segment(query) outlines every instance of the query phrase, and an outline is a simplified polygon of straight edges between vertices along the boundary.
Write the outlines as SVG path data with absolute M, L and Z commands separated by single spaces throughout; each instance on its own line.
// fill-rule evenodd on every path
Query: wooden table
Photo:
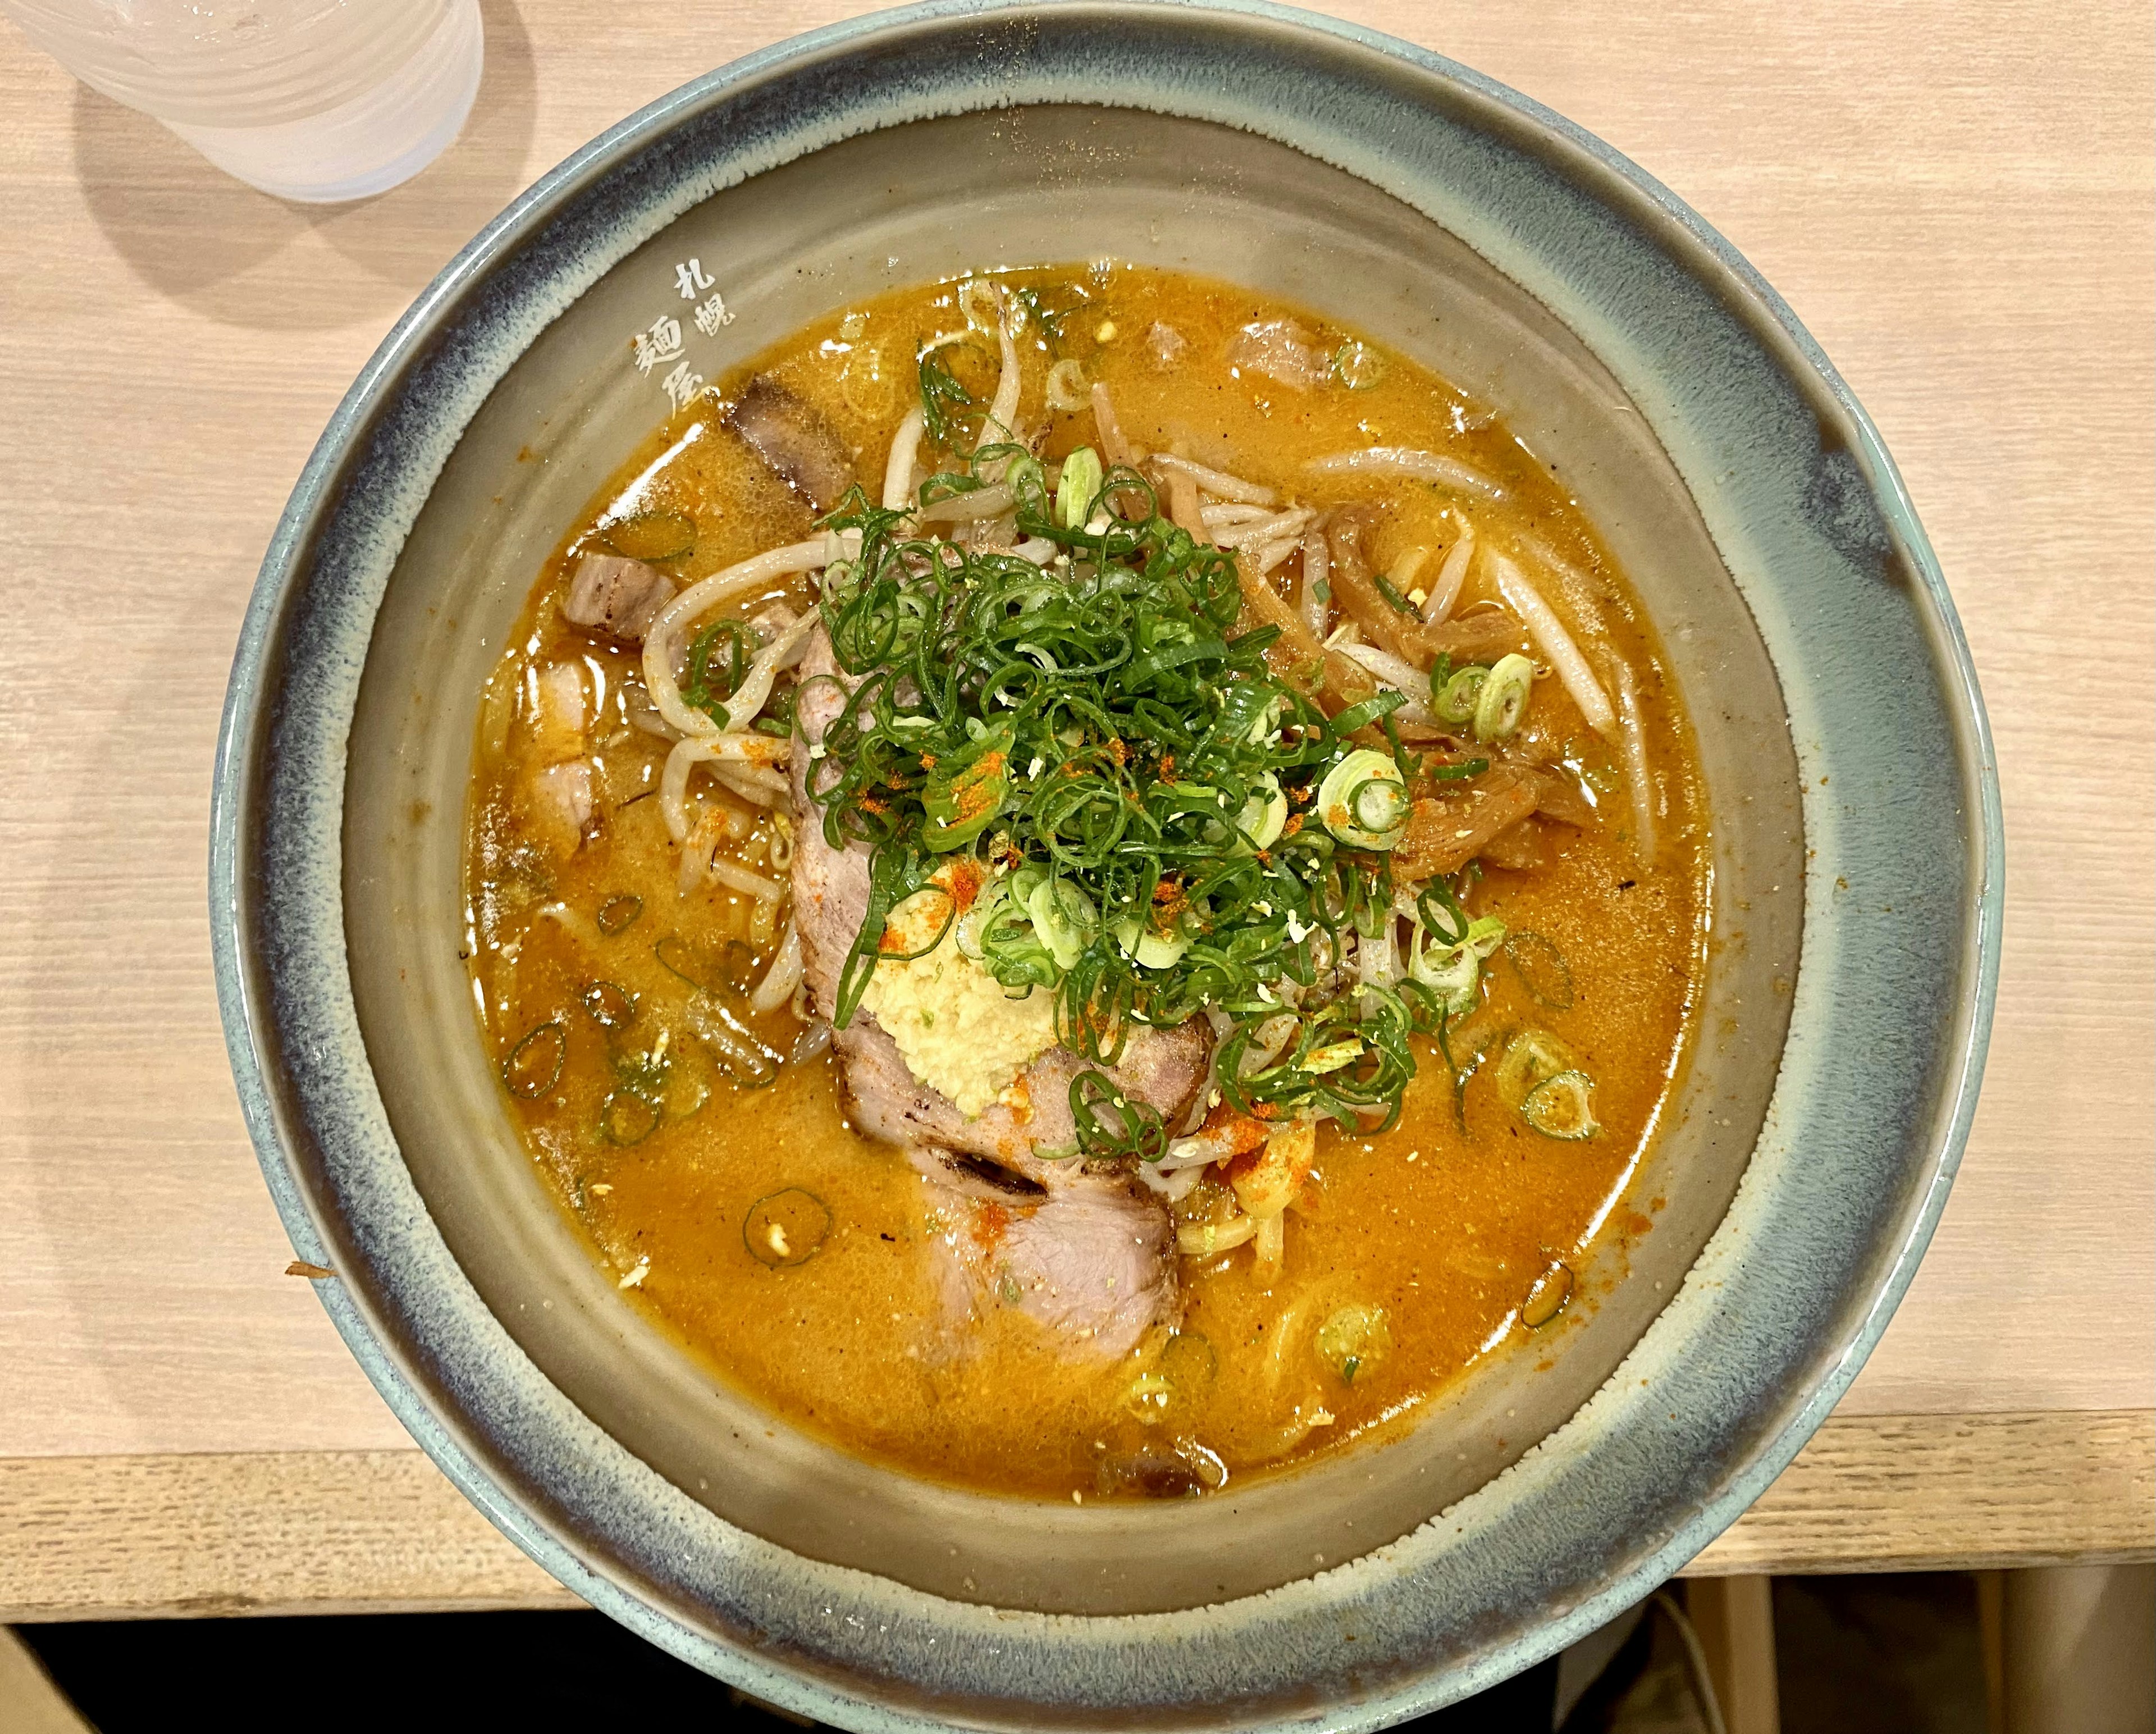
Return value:
M 454 1493 L 381 1404 L 298 1280 L 236 1112 L 211 988 L 203 881 L 211 753 L 232 645 L 265 540 L 308 449 L 346 384 L 412 295 L 516 191 L 590 135 L 687 78 L 788 33 L 861 9 L 839 0 L 713 0 L 693 8 L 488 0 L 486 79 L 465 137 L 416 182 L 356 208 L 292 208 L 223 178 L 153 123 L 86 91 L 0 26 L 0 546 L 8 581 L 0 623 L 0 1618 L 538 1604 L 567 1599 Z M 1702 210 L 1779 285 L 1851 380 L 1897 455 L 1962 607 L 1998 734 L 2012 857 L 2005 968 L 1989 1079 L 1964 1167 L 1932 1251 L 1890 1332 L 1839 1412 L 1778 1485 L 1697 1564 L 1719 1572 L 2147 1557 L 2152 1546 L 2156 1183 L 2152 1169 L 2152 491 L 2156 365 L 2148 8 L 1944 0 L 1771 8 L 1732 0 L 1649 9 L 1610 1 L 1340 0 L 1336 10 L 1455 56 L 1558 108 L 1627 151 Z

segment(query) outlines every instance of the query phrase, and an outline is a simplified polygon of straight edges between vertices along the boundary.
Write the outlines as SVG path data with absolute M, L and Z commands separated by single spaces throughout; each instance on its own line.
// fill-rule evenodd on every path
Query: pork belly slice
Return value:
M 562 855 L 572 854 L 583 842 L 584 831 L 593 818 L 596 805 L 593 767 L 588 761 L 570 760 L 532 772 L 528 782 L 535 823 L 548 843 Z
M 642 644 L 652 620 L 677 594 L 674 582 L 646 562 L 617 555 L 586 552 L 579 561 L 561 609 L 572 624 L 603 632 L 626 644 Z
M 819 516 L 834 510 L 855 480 L 854 458 L 832 427 L 817 410 L 764 375 L 752 378 L 740 400 L 729 408 L 722 419 L 789 488 L 803 497 Z

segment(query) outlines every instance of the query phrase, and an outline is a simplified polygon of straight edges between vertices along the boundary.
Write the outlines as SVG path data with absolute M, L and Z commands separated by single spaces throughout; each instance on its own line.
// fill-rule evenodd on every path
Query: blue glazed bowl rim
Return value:
M 239 642 L 219 736 L 213 796 L 210 868 L 211 926 L 220 1008 L 244 1112 L 268 1183 L 300 1257 L 322 1259 L 326 1243 L 273 1106 L 277 1090 L 257 1044 L 240 892 L 249 866 L 243 818 L 256 741 L 275 700 L 281 634 L 311 534 L 378 407 L 429 342 L 442 318 L 516 245 L 536 234 L 574 195 L 720 96 L 809 59 L 867 51 L 887 34 L 947 23 L 988 23 L 1053 10 L 1208 14 L 1332 39 L 1394 59 L 1507 111 L 1520 124 L 1589 159 L 1697 249 L 1692 272 L 1736 295 L 1748 317 L 1763 321 L 1832 396 L 1855 434 L 1855 457 L 1919 581 L 1943 700 L 1969 765 L 1979 813 L 1970 836 L 1974 907 L 1954 1074 L 1938 1092 L 1946 1106 L 1927 1191 L 1858 1326 L 1801 1408 L 1659 1547 L 1589 1597 L 1458 1670 L 1323 1711 L 1273 1717 L 1267 1725 L 1373 1728 L 1485 1687 L 1593 1628 L 1680 1567 L 1768 1486 L 1846 1390 L 1884 1329 L 1931 1237 L 1967 1137 L 1995 1002 L 2004 892 L 2003 818 L 1990 736 L 1970 654 L 1935 557 L 1885 444 L 1853 393 L 1788 305 L 1732 245 L 1671 192 L 1609 146 L 1551 110 L 1470 69 L 1375 31 L 1260 0 L 932 0 L 824 28 L 742 58 L 654 101 L 599 136 L 536 182 L 459 253 L 397 322 L 341 402 L 304 470 L 268 548 Z M 509 1537 L 567 1587 L 655 1643 L 791 1708 L 853 1727 L 941 1726 L 933 1717 L 877 1701 L 692 1627 L 588 1561 L 467 1448 L 382 1338 L 377 1322 L 341 1283 L 318 1289 L 353 1355 L 421 1446 Z

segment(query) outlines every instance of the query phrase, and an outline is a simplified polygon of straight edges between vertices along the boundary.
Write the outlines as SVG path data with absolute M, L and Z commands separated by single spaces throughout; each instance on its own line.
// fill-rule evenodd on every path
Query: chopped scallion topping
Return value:
M 1225 1014 L 1219 1087 L 1240 1110 L 1394 1118 L 1414 1064 L 1409 1041 L 1458 997 L 1389 975 L 1348 990 L 1340 971 L 1357 935 L 1392 918 L 1397 895 L 1388 855 L 1409 818 L 1409 776 L 1459 773 L 1419 767 L 1388 727 L 1406 695 L 1384 690 L 1332 716 L 1266 662 L 1278 628 L 1244 629 L 1242 580 L 1233 554 L 1199 541 L 1163 515 L 1148 482 L 1081 448 L 1065 459 L 1052 495 L 1041 464 L 1020 446 L 986 447 L 918 490 L 924 502 L 975 490 L 980 464 L 998 464 L 1020 536 L 1053 541 L 1059 554 L 1045 568 L 995 547 L 962 546 L 928 535 L 909 511 L 875 508 L 856 490 L 825 526 L 860 533 L 860 552 L 827 570 L 819 607 L 847 690 L 808 781 L 830 846 L 867 849 L 870 885 L 865 916 L 839 974 L 834 1021 L 848 1023 L 886 950 L 892 915 L 960 858 L 977 864 L 979 895 L 950 926 L 954 946 L 1013 993 L 1052 992 L 1058 1041 L 1096 1066 L 1115 1064 L 1133 1026 L 1173 1027 L 1207 1012 Z M 1088 1071 L 1072 1089 L 1081 1147 L 1088 1156 L 1158 1156 L 1162 1136 L 1149 1112 Z M 1296 1034 L 1265 1042 L 1247 1075 L 1235 1060 L 1286 1005 L 1295 1009 Z M 924 404 L 958 403 L 924 361 Z M 1445 947 L 1465 943 L 1469 924 L 1463 915 L 1430 931 Z M 1458 906 L 1441 880 L 1414 888 L 1441 912 Z

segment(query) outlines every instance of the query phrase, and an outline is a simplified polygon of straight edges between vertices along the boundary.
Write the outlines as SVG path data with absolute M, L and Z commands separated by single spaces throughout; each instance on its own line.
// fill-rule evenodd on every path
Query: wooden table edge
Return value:
M 0 1623 L 137 1618 L 564 1608 L 579 1602 L 518 1552 L 416 1449 L 369 1450 L 0 1459 Z M 2156 1408 L 2107 1411 L 1830 1418 L 1789 1469 L 1747 1513 L 1685 1569 L 1691 1575 L 1980 1568 L 2156 1558 Z

